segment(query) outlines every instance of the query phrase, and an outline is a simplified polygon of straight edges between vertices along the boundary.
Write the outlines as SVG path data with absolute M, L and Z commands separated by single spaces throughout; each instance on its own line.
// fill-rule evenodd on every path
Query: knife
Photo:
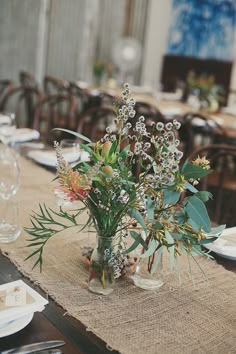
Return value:
M 20 347 L 7 350 L 0 352 L 0 354 L 29 354 L 33 352 L 36 352 L 41 351 L 47 349 L 59 347 L 65 345 L 65 342 L 63 341 L 56 340 L 54 341 L 48 341 L 42 342 L 26 345 Z

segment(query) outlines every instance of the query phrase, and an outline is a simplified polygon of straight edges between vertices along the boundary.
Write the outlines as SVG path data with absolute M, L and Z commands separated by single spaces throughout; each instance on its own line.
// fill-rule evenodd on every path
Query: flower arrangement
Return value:
M 214 75 L 210 75 L 202 74 L 198 76 L 192 71 L 190 71 L 187 76 L 186 83 L 186 89 L 188 92 L 197 96 L 201 104 L 201 108 L 206 109 L 213 110 L 213 111 L 218 109 L 219 105 L 223 105 L 225 101 L 225 92 L 224 88 L 220 85 L 216 84 Z
M 208 160 L 200 157 L 191 163 L 186 161 L 181 165 L 182 152 L 178 149 L 179 143 L 177 132 L 181 124 L 175 120 L 166 124 L 159 122 L 154 122 L 148 127 L 143 116 L 136 117 L 135 106 L 135 101 L 132 97 L 128 84 L 125 84 L 122 94 L 122 103 L 114 108 L 116 113 L 116 128 L 113 132 L 109 126 L 103 138 L 96 142 L 92 142 L 86 137 L 81 134 L 70 132 L 84 141 L 79 146 L 90 155 L 90 162 L 80 162 L 72 168 L 65 160 L 61 152 L 59 144 L 55 142 L 57 161 L 58 186 L 57 191 L 66 201 L 79 202 L 75 210 L 67 211 L 61 207 L 59 211 L 52 210 L 45 205 L 40 207 L 40 211 L 31 215 L 32 226 L 24 229 L 32 236 L 28 247 L 37 247 L 29 257 L 37 256 L 34 266 L 39 263 L 42 269 L 42 260 L 43 250 L 48 240 L 55 235 L 70 227 L 80 227 L 79 217 L 83 212 L 88 214 L 87 220 L 80 229 L 93 225 L 98 235 L 97 245 L 95 254 L 91 256 L 89 282 L 95 286 L 89 290 L 106 294 L 106 290 L 114 283 L 114 279 L 120 276 L 125 266 L 128 262 L 129 253 L 141 246 L 143 249 L 141 257 L 148 259 L 148 272 L 152 275 L 160 261 L 160 256 L 156 256 L 157 250 L 162 254 L 166 248 L 170 258 L 171 269 L 180 255 L 185 254 L 195 260 L 195 255 L 211 256 L 202 250 L 201 246 L 216 239 L 220 234 L 224 227 L 212 228 L 206 208 L 204 204 L 212 195 L 206 191 L 198 191 L 196 187 L 200 178 L 211 172 Z M 138 176 L 133 172 L 138 165 L 141 171 Z M 133 241 L 128 246 L 127 239 L 129 235 Z M 104 292 L 97 289 L 100 285 Z

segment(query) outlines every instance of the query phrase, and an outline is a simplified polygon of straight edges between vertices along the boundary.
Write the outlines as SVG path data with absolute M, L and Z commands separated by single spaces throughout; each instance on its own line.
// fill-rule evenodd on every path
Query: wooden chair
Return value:
M 89 98 L 89 91 L 86 89 L 80 87 L 78 82 L 74 81 L 69 83 L 68 92 L 69 94 L 74 96 L 76 100 L 77 108 L 77 115 L 79 120 L 81 114 L 85 112 L 88 109 L 92 107 L 90 107 Z
M 47 96 L 61 94 L 68 94 L 69 84 L 69 82 L 65 80 L 60 79 L 52 76 L 45 76 L 43 84 L 44 90 L 45 95 Z
M 212 191 L 213 196 L 213 200 L 206 202 L 211 219 L 218 224 L 226 223 L 227 227 L 236 226 L 236 150 L 236 146 L 224 144 L 212 144 L 195 150 L 189 157 L 190 162 L 200 156 L 200 157 L 205 156 L 210 162 L 213 172 L 201 180 L 199 189 Z
M 7 93 L 5 95 L 2 100 L 0 110 L 3 111 L 14 112 L 16 117 L 16 123 L 18 127 L 27 127 L 31 128 L 33 123 L 33 119 L 35 110 L 35 106 L 40 102 L 42 98 L 42 94 L 40 92 L 37 88 L 23 87 L 17 87 L 12 89 Z
M 20 71 L 19 76 L 19 81 L 21 86 L 25 88 L 31 88 L 40 90 L 39 89 L 38 85 L 33 75 L 25 71 Z
M 114 103 L 118 103 L 119 98 L 115 96 L 108 93 L 102 92 L 98 92 L 96 93 L 88 91 L 89 96 L 88 99 L 88 108 L 97 107 L 104 107 L 102 106 L 110 107 L 114 107 Z
M 135 117 L 129 120 L 132 124 L 141 116 L 144 116 L 145 120 L 145 123 L 147 127 L 151 125 L 153 121 L 154 122 L 156 123 L 159 122 L 167 123 L 168 122 L 162 113 L 154 106 L 148 103 L 140 101 L 137 101 L 134 108 L 136 112 L 136 113 Z
M 112 129 L 116 129 L 113 125 L 114 119 L 116 117 L 115 113 L 113 109 L 109 107 L 103 107 L 97 106 L 99 107 L 93 107 L 89 109 L 81 115 L 78 124 L 77 128 L 77 132 L 81 133 L 86 136 L 90 138 L 92 141 L 96 141 L 102 138 L 106 133 L 106 129 L 109 125 Z
M 0 113 L 3 109 L 2 105 L 2 101 L 6 95 L 10 93 L 14 86 L 14 85 L 13 81 L 9 80 L 0 80 Z
M 226 143 L 227 139 L 227 135 L 225 129 L 213 119 L 207 115 L 199 112 L 191 112 L 186 114 L 180 119 L 181 123 L 181 127 L 179 131 L 180 138 L 181 144 L 181 149 L 184 153 L 184 157 L 187 158 L 193 151 L 199 147 L 210 144 L 221 143 Z
M 62 128 L 71 130 L 75 131 L 77 127 L 76 106 L 76 101 L 73 96 L 65 95 L 53 95 L 44 98 L 36 107 L 33 125 L 33 128 L 39 131 L 43 140 L 47 143 L 51 144 L 54 139 L 59 140 L 66 138 L 74 139 L 72 135 L 59 131 L 50 132 L 54 128 Z

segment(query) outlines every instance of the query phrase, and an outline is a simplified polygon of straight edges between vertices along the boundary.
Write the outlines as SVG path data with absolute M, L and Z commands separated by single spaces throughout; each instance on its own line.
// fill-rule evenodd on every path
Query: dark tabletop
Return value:
M 48 340 L 62 340 L 66 342 L 65 346 L 61 347 L 63 353 L 68 354 L 111 354 L 110 350 L 107 349 L 105 343 L 90 332 L 86 331 L 85 326 L 77 320 L 65 314 L 65 311 L 52 300 L 49 298 L 49 304 L 47 305 L 42 313 L 35 313 L 32 321 L 22 330 L 16 333 L 0 339 L 0 351 L 23 345 Z M 45 297 L 46 296 L 39 287 L 36 286 L 21 274 L 11 262 L 8 258 L 4 257 L 0 251 L 0 285 L 9 282 L 21 279 Z M 112 353 L 119 353 L 117 352 L 112 350 Z

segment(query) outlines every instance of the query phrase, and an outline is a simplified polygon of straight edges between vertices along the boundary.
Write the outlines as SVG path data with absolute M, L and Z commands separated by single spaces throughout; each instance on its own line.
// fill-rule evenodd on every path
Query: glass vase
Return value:
M 159 288 L 164 284 L 163 277 L 163 262 L 162 249 L 161 252 L 158 248 L 158 250 L 154 252 L 151 256 L 144 258 L 140 258 L 135 270 L 135 272 L 133 276 L 133 281 L 136 286 L 147 290 L 154 290 Z
M 113 253 L 113 237 L 107 237 L 97 236 L 97 244 L 92 253 L 90 261 L 89 276 L 89 282 L 88 287 L 91 292 L 103 295 L 108 295 L 112 293 L 114 289 L 115 281 L 114 272 L 114 268 L 112 263 Z

